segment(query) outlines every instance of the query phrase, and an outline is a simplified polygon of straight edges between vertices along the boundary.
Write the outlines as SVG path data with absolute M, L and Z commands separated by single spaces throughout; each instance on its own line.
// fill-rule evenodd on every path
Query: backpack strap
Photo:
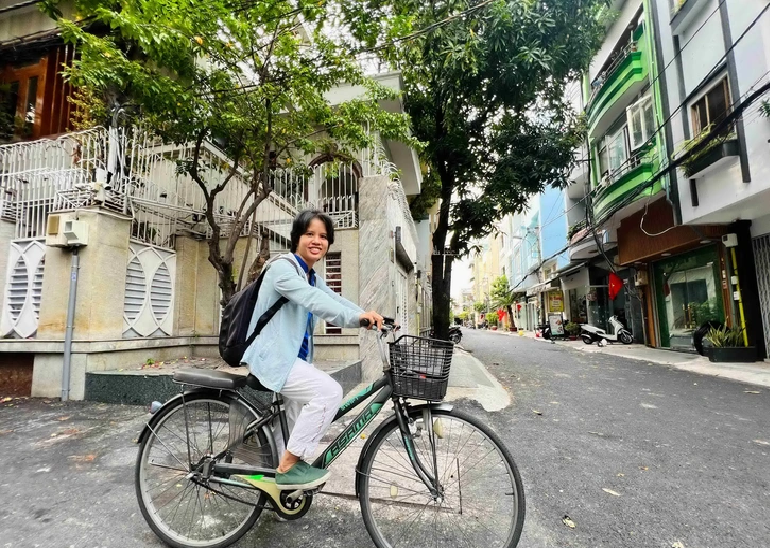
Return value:
M 252 334 L 247 339 L 245 343 L 245 348 L 247 348 L 251 345 L 267 324 L 271 320 L 284 304 L 290 301 L 285 296 L 281 296 L 259 319 Z M 280 257 L 275 260 L 285 260 L 291 263 L 296 269 L 297 265 L 290 259 L 286 257 Z M 269 264 L 267 267 L 260 275 L 261 278 L 266 274 Z

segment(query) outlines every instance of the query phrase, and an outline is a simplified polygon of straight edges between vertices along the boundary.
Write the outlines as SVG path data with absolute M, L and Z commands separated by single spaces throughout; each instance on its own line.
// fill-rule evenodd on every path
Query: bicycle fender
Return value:
M 359 495 L 359 482 L 362 481 L 363 475 L 361 472 L 363 463 L 373 441 L 376 437 L 384 428 L 388 427 L 391 423 L 396 421 L 396 416 L 392 415 L 382 422 L 368 438 L 360 454 L 358 462 L 356 466 L 356 476 L 355 489 L 356 499 Z M 432 410 L 451 411 L 454 405 L 444 402 L 438 403 L 429 403 L 416 406 L 410 408 L 410 415 L 414 412 L 420 412 L 427 408 Z
M 184 396 L 190 394 L 199 392 L 210 391 L 210 389 L 200 388 L 194 389 L 185 392 L 184 394 L 180 393 L 168 400 L 159 407 L 145 423 L 138 438 L 134 442 L 139 445 L 151 432 L 151 426 L 154 426 L 154 423 L 162 411 L 173 405 Z

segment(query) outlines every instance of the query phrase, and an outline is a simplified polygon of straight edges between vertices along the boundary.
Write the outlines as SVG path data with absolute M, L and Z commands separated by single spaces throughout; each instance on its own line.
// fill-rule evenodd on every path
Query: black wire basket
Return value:
M 390 345 L 390 373 L 392 380 L 393 396 L 431 401 L 440 401 L 445 397 L 448 385 L 448 381 L 454 345 L 450 342 L 409 335 L 404 335 Z

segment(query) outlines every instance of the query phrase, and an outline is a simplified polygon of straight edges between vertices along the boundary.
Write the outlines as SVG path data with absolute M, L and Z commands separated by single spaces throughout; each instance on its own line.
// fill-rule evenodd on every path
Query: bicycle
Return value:
M 327 469 L 391 400 L 394 410 L 366 440 L 356 467 L 356 490 L 365 526 L 377 548 L 439 546 L 461 537 L 462 545 L 490 548 L 514 548 L 518 543 L 525 515 L 525 501 L 520 474 L 510 454 L 494 432 L 476 418 L 453 409 L 452 405 L 440 402 L 446 394 L 453 343 L 405 335 L 384 344 L 385 338 L 396 330 L 392 320 L 387 320 L 377 338 L 385 375 L 342 404 L 333 421 L 376 394 L 349 425 L 323 451 L 312 465 Z M 271 425 L 278 421 L 285 440 L 289 438 L 281 394 L 273 394 L 273 404 L 266 409 L 248 400 L 240 390 L 246 386 L 267 392 L 255 377 L 213 370 L 180 370 L 174 373 L 175 382 L 189 387 L 157 409 L 140 433 L 135 475 L 136 492 L 142 515 L 159 538 L 174 548 L 222 548 L 239 540 L 256 522 L 265 508 L 290 521 L 306 515 L 317 491 L 280 491 L 273 480 L 279 454 Z

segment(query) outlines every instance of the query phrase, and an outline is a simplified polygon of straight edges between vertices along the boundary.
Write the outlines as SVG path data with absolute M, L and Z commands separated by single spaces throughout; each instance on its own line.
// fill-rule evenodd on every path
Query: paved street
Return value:
M 604 547 L 764 548 L 770 544 L 770 526 L 766 515 L 770 505 L 770 396 L 767 389 L 627 359 L 586 353 L 525 338 L 495 333 L 465 330 L 463 344 L 509 392 L 513 403 L 500 411 L 486 412 L 478 402 L 462 400 L 454 403 L 487 419 L 502 436 L 520 467 L 529 501 L 521 548 Z M 0 404 L 0 453 L 4 456 L 0 484 L 6 503 L 0 509 L 0 547 L 101 547 L 130 548 L 162 546 L 140 516 L 133 489 L 134 439 L 147 415 L 141 407 L 34 400 L 14 400 Z M 237 547 L 372 546 L 355 500 L 319 495 L 309 515 L 297 522 L 279 522 L 266 512 L 258 525 Z M 474 378 L 487 385 L 480 373 L 456 376 L 470 387 Z M 565 515 L 574 522 L 574 530 L 563 523 Z

